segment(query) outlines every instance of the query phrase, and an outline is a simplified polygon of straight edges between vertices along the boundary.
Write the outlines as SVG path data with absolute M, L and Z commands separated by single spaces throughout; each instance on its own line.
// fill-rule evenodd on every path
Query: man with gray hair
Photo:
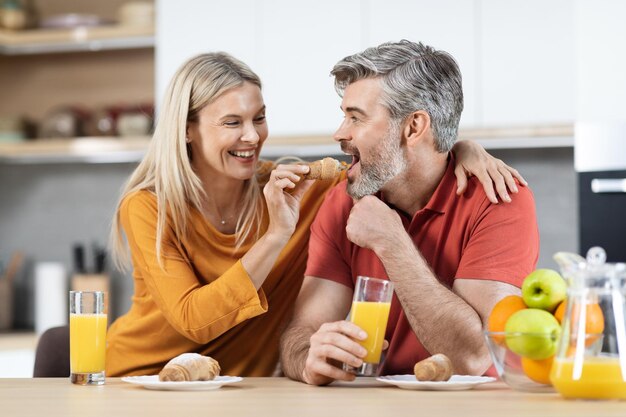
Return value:
M 415 362 L 441 352 L 450 358 L 456 373 L 478 375 L 485 373 L 491 364 L 482 333 L 482 329 L 494 304 L 506 295 L 518 294 L 523 278 L 534 269 L 538 256 L 539 241 L 532 192 L 521 186 L 515 199 L 505 207 L 490 202 L 475 177 L 469 181 L 467 192 L 461 198 L 455 195 L 453 155 L 450 151 L 457 138 L 458 126 L 463 106 L 461 75 L 455 60 L 447 53 L 422 44 L 405 41 L 386 43 L 342 59 L 332 70 L 345 118 L 334 135 L 344 152 L 354 158 L 346 180 L 329 193 L 312 226 L 306 275 L 295 309 L 295 316 L 281 339 L 281 362 L 287 377 L 319 386 L 337 380 L 352 381 L 354 374 L 342 369 L 342 362 L 357 369 L 362 366 L 366 351 L 359 343 L 368 336 L 362 329 L 344 319 L 349 312 L 356 279 L 361 275 L 391 280 L 395 287 L 385 338 L 389 342 L 385 357 L 378 370 L 379 374 L 412 374 Z

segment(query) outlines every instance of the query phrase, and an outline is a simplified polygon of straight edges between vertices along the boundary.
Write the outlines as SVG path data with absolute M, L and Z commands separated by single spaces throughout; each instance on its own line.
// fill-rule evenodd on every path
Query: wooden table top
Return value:
M 402 416 L 530 416 L 534 417 L 545 416 L 626 416 L 626 402 L 610 401 L 581 401 L 565 400 L 553 393 L 525 393 L 513 391 L 500 382 L 486 384 L 467 391 L 417 391 L 400 389 L 393 386 L 340 386 L 314 387 L 282 378 L 246 378 L 241 382 L 210 391 L 155 391 L 123 382 L 118 378 L 108 378 L 103 386 L 75 386 L 64 378 L 38 378 L 34 379 L 0 379 L 0 415 L 5 416 L 146 416 L 203 417 L 222 416 L 294 416 L 298 417 L 353 416 L 363 417 Z

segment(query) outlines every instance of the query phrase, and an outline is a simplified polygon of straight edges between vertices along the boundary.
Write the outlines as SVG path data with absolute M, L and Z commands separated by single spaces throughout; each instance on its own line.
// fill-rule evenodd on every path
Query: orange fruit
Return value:
M 595 303 L 586 305 L 586 334 L 601 334 L 604 330 L 604 318 L 602 310 L 598 303 Z
M 601 334 L 604 329 L 604 318 L 602 310 L 598 303 L 591 303 L 586 306 L 585 332 L 588 334 Z M 566 303 L 567 300 L 565 300 L 559 304 L 554 314 L 555 318 L 562 324 L 564 318 Z M 572 316 L 573 320 L 580 316 L 576 308 L 579 306 L 575 306 Z
M 560 324 L 562 324 L 565 312 L 566 302 L 568 300 L 563 300 L 557 307 L 554 313 L 553 314 Z
M 599 339 L 593 336 L 602 334 L 604 330 L 604 318 L 602 310 L 598 303 L 591 303 L 586 306 L 585 328 L 585 332 L 587 336 L 587 339 L 585 343 L 587 347 Z M 562 324 L 564 317 L 567 299 L 559 304 L 554 314 L 555 318 Z M 579 306 L 575 306 L 572 315 L 572 319 L 576 320 L 580 315 L 578 311 Z M 577 333 L 577 329 L 573 322 L 571 328 L 573 336 Z
M 510 295 L 505 297 L 496 303 L 491 312 L 488 321 L 488 330 L 492 332 L 504 332 L 506 322 L 512 314 L 520 310 L 527 308 L 521 297 L 516 295 Z
M 532 380 L 539 383 L 544 384 L 550 384 L 550 380 L 549 377 L 553 361 L 554 356 L 548 357 L 550 358 L 539 360 L 535 360 L 524 357 L 523 356 L 521 360 L 522 368 L 525 374 Z
M 505 332 L 505 325 L 510 316 L 517 311 L 527 308 L 521 296 L 514 295 L 510 295 L 505 297 L 496 303 L 493 308 L 488 319 L 487 328 L 490 332 Z M 494 337 L 494 340 L 498 343 L 504 342 L 504 337 Z

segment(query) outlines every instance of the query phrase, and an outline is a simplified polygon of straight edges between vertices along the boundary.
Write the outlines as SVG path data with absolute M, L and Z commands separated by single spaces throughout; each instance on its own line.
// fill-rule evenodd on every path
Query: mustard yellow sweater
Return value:
M 220 364 L 223 375 L 256 376 L 270 376 L 276 368 L 280 333 L 290 318 L 301 285 L 306 264 L 309 228 L 326 192 L 342 178 L 332 181 L 317 181 L 303 198 L 299 221 L 293 236 L 280 255 L 261 289 L 257 292 L 240 260 L 253 244 L 246 244 L 234 253 L 235 237 L 221 233 L 195 209 L 191 209 L 190 229 L 195 231 L 179 242 L 173 237 L 171 219 L 166 224 L 167 234 L 164 240 L 164 271 L 157 263 L 155 245 L 156 237 L 157 205 L 155 195 L 148 191 L 140 191 L 127 196 L 120 206 L 120 219 L 130 247 L 133 265 L 134 293 L 130 310 L 111 325 L 107 337 L 106 374 L 112 376 L 157 374 L 171 358 L 186 352 L 195 352 L 215 358 Z M 266 229 L 268 220 L 266 215 L 262 231 Z

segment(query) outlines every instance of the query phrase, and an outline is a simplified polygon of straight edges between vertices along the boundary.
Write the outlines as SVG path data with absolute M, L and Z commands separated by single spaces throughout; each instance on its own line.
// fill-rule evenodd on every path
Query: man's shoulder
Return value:
M 491 203 L 487 197 L 483 186 L 479 179 L 475 177 L 468 178 L 468 184 L 466 192 L 462 195 L 467 198 L 467 202 L 480 205 L 487 206 L 491 205 L 495 206 L 510 207 L 532 205 L 534 208 L 534 196 L 530 186 L 524 186 L 515 180 L 518 191 L 517 193 L 508 192 L 511 198 L 511 203 L 505 203 L 498 195 L 498 204 Z

